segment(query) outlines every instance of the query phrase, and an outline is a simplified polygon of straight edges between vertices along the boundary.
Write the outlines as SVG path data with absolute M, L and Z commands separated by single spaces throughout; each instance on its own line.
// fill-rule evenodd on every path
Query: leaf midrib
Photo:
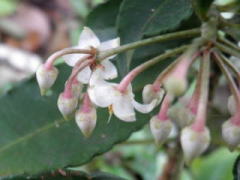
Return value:
M 12 142 L 9 143 L 0 148 L 0 154 L 2 153 L 13 146 L 32 138 L 33 137 L 37 135 L 54 127 L 56 127 L 56 123 L 60 124 L 59 125 L 70 121 L 73 119 L 69 120 L 61 119 L 59 120 L 57 120 L 40 128 L 36 129 L 34 130 L 36 131 L 27 134 L 18 138 Z

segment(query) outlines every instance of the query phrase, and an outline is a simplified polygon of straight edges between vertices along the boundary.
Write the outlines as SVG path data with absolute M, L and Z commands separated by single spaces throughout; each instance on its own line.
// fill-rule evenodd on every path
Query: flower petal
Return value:
M 88 90 L 89 96 L 92 102 L 96 105 L 100 107 L 107 107 L 111 105 L 113 101 L 115 93 L 115 87 L 114 89 L 115 84 L 113 83 L 109 83 L 103 80 L 102 77 L 102 70 L 100 69 L 98 69 L 94 71 L 90 79 L 89 86 Z
M 86 67 L 79 72 L 77 76 L 77 80 L 82 83 L 84 84 L 88 84 L 91 76 L 92 71 L 88 65 L 87 67 Z
M 68 54 L 70 55 L 65 55 L 61 57 L 64 59 L 65 63 L 69 65 L 69 66 L 73 66 L 81 59 L 88 56 L 89 55 L 83 54 Z M 75 46 L 73 47 L 70 48 L 72 49 L 76 49 L 79 47 Z
M 120 38 L 114 38 L 116 39 L 109 40 L 101 43 L 99 47 L 99 51 L 103 51 L 118 47 L 120 46 Z M 117 55 L 112 55 L 114 56 L 110 56 L 109 58 L 106 59 L 111 59 L 115 57 Z
M 117 71 L 117 69 L 113 63 L 108 60 L 103 60 L 101 64 L 102 64 L 104 68 L 103 71 L 103 78 L 106 79 L 113 79 L 117 77 L 118 76 Z
M 80 35 L 78 44 L 78 48 L 82 48 L 87 49 L 85 48 L 90 48 L 91 46 L 95 48 L 98 48 L 100 44 L 100 40 L 99 39 L 91 29 L 87 27 L 84 27 Z
M 131 98 L 128 94 L 126 95 L 122 95 L 119 91 L 119 95 L 116 95 L 113 100 L 113 106 L 112 106 L 115 116 L 124 121 L 129 122 L 135 121 L 136 119 L 133 104 L 132 106 Z
M 136 101 L 133 99 L 132 102 L 133 105 L 137 111 L 144 113 L 148 113 L 152 111 L 157 105 L 158 104 L 158 100 L 156 99 L 152 100 L 151 103 L 147 104 L 141 104 Z

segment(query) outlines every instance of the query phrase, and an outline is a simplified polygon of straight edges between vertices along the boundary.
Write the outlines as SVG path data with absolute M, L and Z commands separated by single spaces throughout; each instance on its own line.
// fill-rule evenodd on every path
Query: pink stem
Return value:
M 54 63 L 57 59 L 58 58 L 64 55 L 71 54 L 88 54 L 92 56 L 94 56 L 96 52 L 93 50 L 80 49 L 76 49 L 66 48 L 68 49 L 64 49 L 56 52 L 49 57 L 45 63 L 44 66 L 47 70 L 51 70 L 53 66 Z
M 170 104 L 171 101 L 169 100 L 171 99 L 169 95 L 167 94 L 164 98 L 164 99 L 160 108 L 160 110 L 157 116 L 158 116 L 158 119 L 162 121 L 165 121 L 169 119 L 168 116 L 168 112 L 167 114 Z
M 194 92 L 187 106 L 187 108 L 189 108 L 192 113 L 196 115 L 199 102 L 200 94 L 200 90 L 201 78 L 201 74 L 199 71 L 197 79 L 197 84 L 196 84 Z
M 192 129 L 193 129 L 198 132 L 202 132 L 204 130 L 206 121 L 207 113 L 208 94 L 209 89 L 208 88 L 209 84 L 210 66 L 210 53 L 207 51 L 205 51 L 204 54 L 204 58 L 202 59 L 200 73 L 201 84 L 200 85 L 198 104 L 196 118 L 193 124 L 192 125 Z
M 120 92 L 124 93 L 127 89 L 129 85 L 138 74 L 141 73 L 143 68 L 141 67 L 143 66 L 139 66 L 137 67 L 130 72 L 122 79 L 117 88 Z
M 82 61 L 79 63 L 78 62 L 78 67 L 75 66 L 73 69 L 71 74 L 68 80 L 67 81 L 63 94 L 64 97 L 67 98 L 72 98 L 73 96 L 72 88 L 72 84 L 73 84 L 75 80 L 76 82 L 76 77 L 80 71 L 94 62 L 94 59 L 88 59 L 90 60 Z
M 160 89 L 161 86 L 163 82 L 167 77 L 172 76 L 176 76 L 181 78 L 185 78 L 188 70 L 190 66 L 196 58 L 200 55 L 200 51 L 198 52 L 197 52 L 193 55 L 189 59 L 185 54 L 177 59 L 176 61 L 169 65 L 167 69 L 160 73 L 160 74 L 155 81 L 154 80 L 153 87 L 156 89 Z

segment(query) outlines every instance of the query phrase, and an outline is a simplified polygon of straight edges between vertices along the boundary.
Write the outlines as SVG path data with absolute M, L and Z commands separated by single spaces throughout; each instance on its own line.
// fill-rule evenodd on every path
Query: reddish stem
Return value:
M 167 114 L 170 105 L 171 99 L 169 95 L 167 94 L 164 98 L 164 99 L 160 108 L 160 110 L 157 116 L 159 117 L 157 118 L 161 121 L 165 121 L 169 119 L 168 116 L 168 112 Z
M 67 98 L 72 98 L 73 96 L 72 88 L 72 84 L 73 84 L 75 80 L 76 82 L 76 77 L 81 70 L 90 65 L 95 61 L 94 59 L 90 59 L 88 60 L 82 61 L 77 64 L 77 65 L 79 65 L 74 67 L 70 76 L 68 80 L 67 81 L 63 94 L 64 97 Z

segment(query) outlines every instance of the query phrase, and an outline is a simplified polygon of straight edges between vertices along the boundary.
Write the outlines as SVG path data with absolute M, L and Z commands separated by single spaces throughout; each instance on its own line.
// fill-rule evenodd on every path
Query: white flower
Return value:
M 229 120 L 225 122 L 224 123 L 222 126 L 222 134 L 224 141 L 228 144 L 230 149 L 232 150 L 236 148 L 240 143 L 240 126 L 236 125 L 235 124 L 230 121 L 232 120 Z
M 208 128 L 206 126 L 203 131 L 199 132 L 193 130 L 191 126 L 188 126 L 184 128 L 181 133 L 181 143 L 184 154 L 185 161 L 188 163 L 189 163 L 195 158 L 201 154 L 208 148 L 210 141 L 210 133 Z
M 72 113 L 76 110 L 78 103 L 78 98 L 74 97 L 76 96 L 69 97 L 65 97 L 63 92 L 59 96 L 57 104 L 58 106 L 58 108 L 61 113 L 65 119 L 69 119 L 69 115 L 70 117 Z
M 135 112 L 134 109 L 138 110 L 139 112 L 146 113 L 150 112 L 156 105 L 158 100 L 154 99 L 151 103 L 147 104 L 141 104 L 135 101 L 134 99 L 134 95 L 132 91 L 131 85 L 128 86 L 127 91 L 123 93 L 118 90 L 117 87 L 118 84 L 105 81 L 102 77 L 103 72 L 102 68 L 97 68 L 93 73 L 90 80 L 89 85 L 88 91 L 91 101 L 95 104 L 100 107 L 107 107 L 111 106 L 114 114 L 115 114 L 115 116 L 124 121 L 130 122 L 136 120 L 135 116 Z
M 166 141 L 169 136 L 171 131 L 173 127 L 173 123 L 168 119 L 169 120 L 163 120 L 159 119 L 157 115 L 155 116 L 153 116 L 150 121 L 150 128 L 151 132 L 154 137 L 156 144 L 160 145 Z
M 36 74 L 37 81 L 41 92 L 41 95 L 44 95 L 49 88 L 51 88 L 55 81 L 58 75 L 58 71 L 57 68 L 53 67 L 50 69 L 45 68 L 45 67 L 46 66 L 42 65 L 37 69 Z
M 121 39 L 117 38 L 111 40 L 105 41 L 101 43 L 99 39 L 91 29 L 87 27 L 84 27 L 83 30 L 80 35 L 78 45 L 73 47 L 73 48 L 80 49 L 86 49 L 90 51 L 91 47 L 95 48 L 99 51 L 103 51 L 118 47 L 120 44 L 120 40 Z M 117 77 L 117 70 L 115 66 L 108 60 L 115 57 L 117 55 L 112 55 L 114 56 L 109 57 L 101 62 L 101 64 L 104 68 L 104 74 L 103 72 L 104 79 L 113 79 Z M 90 55 L 82 54 L 72 54 L 70 55 L 64 55 L 63 58 L 67 64 L 71 66 L 75 66 L 75 64 L 82 58 L 87 57 Z M 80 82 L 83 83 L 87 84 L 88 83 L 91 76 L 92 71 L 90 67 L 86 67 L 80 72 L 79 73 L 77 77 Z
M 81 108 L 76 112 L 75 117 L 76 122 L 78 126 L 82 132 L 85 137 L 89 137 L 92 133 L 95 128 L 96 124 L 97 117 L 96 108 L 93 106 L 91 106 L 90 110 L 85 112 Z
M 146 104 L 151 102 L 152 100 L 157 99 L 158 99 L 158 104 L 160 103 L 164 95 L 164 90 L 162 88 L 158 90 L 155 90 L 152 84 L 148 84 L 144 86 L 142 94 L 143 100 L 144 103 Z

